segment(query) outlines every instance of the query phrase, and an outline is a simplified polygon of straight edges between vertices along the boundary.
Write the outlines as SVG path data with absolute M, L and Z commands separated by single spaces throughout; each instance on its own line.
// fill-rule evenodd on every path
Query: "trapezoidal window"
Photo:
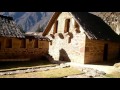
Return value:
M 21 48 L 26 48 L 26 41 L 27 40 L 23 39 L 21 41 Z
M 80 33 L 80 31 L 78 23 L 75 21 L 74 26 L 75 29 L 77 33 Z
M 58 22 L 57 20 L 54 24 L 54 27 L 53 34 L 57 33 L 58 27 Z
M 74 27 L 74 28 L 78 28 L 79 30 L 79 26 L 77 22 L 75 20 Z
M 70 19 L 66 19 L 65 21 L 65 25 L 64 32 L 65 33 L 69 32 L 70 24 Z
M 35 40 L 34 43 L 34 48 L 38 48 L 38 40 Z
M 12 39 L 6 39 L 6 48 L 12 48 Z

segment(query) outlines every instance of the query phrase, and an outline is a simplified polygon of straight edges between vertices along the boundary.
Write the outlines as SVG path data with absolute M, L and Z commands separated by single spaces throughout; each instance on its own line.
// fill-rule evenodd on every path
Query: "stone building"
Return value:
M 0 61 L 22 61 L 33 60 L 41 58 L 41 56 L 43 56 L 47 54 L 48 54 L 49 40 L 50 39 L 40 36 L 32 36 L 26 35 L 23 33 L 22 33 L 20 29 L 13 20 L 13 18 L 11 17 L 4 16 L 0 15 Z
M 52 16 L 47 25 L 43 33 L 43 36 L 45 36 L 49 38 L 50 39 L 49 48 L 49 53 L 53 58 L 54 60 L 59 61 L 59 60 L 62 61 L 74 62 L 86 64 L 89 63 L 101 62 L 108 61 L 116 60 L 119 56 L 120 52 L 120 37 L 111 29 L 109 25 L 108 25 L 99 17 L 90 13 L 84 12 L 55 12 Z

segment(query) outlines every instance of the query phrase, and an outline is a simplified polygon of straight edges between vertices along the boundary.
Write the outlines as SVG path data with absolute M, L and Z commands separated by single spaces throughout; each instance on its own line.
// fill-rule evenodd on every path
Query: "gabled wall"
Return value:
M 57 20 L 58 22 L 57 34 L 56 32 L 54 35 L 54 27 L 55 23 L 52 27 L 50 31 L 47 36 L 51 39 L 51 42 L 49 46 L 49 54 L 55 59 L 53 60 L 60 61 L 68 61 L 75 62 L 84 63 L 84 58 L 85 54 L 84 56 L 85 46 L 85 41 L 86 37 L 84 33 L 82 32 L 83 30 L 82 28 L 78 27 L 77 31 L 75 31 L 76 29 L 75 24 L 76 24 L 75 20 L 71 14 L 67 12 L 62 12 L 64 13 L 61 13 Z M 70 19 L 69 32 L 67 32 L 65 33 L 64 31 L 66 27 L 64 26 L 66 26 L 65 21 L 66 23 L 66 19 Z
M 72 15 L 70 13 L 66 12 L 62 12 L 58 18 L 58 20 L 57 18 L 58 24 L 57 33 L 64 33 L 65 21 L 65 20 L 69 18 L 72 19 L 73 19 Z M 54 25 L 53 25 L 49 33 L 48 32 L 48 36 L 49 34 L 53 34 L 54 29 Z M 70 23 L 70 31 L 74 29 L 73 28 L 74 21 Z M 71 27 L 71 25 L 72 25 L 72 26 Z

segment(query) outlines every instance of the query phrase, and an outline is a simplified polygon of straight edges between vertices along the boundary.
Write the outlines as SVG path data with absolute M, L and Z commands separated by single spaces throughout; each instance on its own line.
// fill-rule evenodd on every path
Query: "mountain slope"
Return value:
M 23 26 L 23 30 L 26 32 L 29 32 L 27 31 L 31 32 L 35 32 L 38 28 L 39 26 L 40 28 L 47 23 L 50 18 L 50 17 L 52 14 L 52 12 L 0 12 L 0 14 L 8 16 L 12 16 L 17 24 L 21 26 L 22 28 Z

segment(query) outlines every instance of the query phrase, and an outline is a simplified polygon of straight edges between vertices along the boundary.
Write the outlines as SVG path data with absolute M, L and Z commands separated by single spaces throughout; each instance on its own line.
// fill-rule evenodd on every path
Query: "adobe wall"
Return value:
M 103 57 L 104 45 L 104 40 L 103 42 L 98 40 L 92 40 L 86 39 L 85 53 L 85 63 L 91 63 L 98 62 L 102 62 L 103 61 Z
M 75 25 L 75 21 L 73 17 L 70 13 L 63 12 L 58 18 L 57 21 L 58 19 L 58 25 L 57 32 L 58 33 L 54 34 L 53 35 L 54 25 L 52 27 L 48 35 L 49 39 L 51 39 L 51 42 L 49 46 L 49 53 L 53 58 L 54 60 L 59 61 L 68 61 L 75 62 L 84 63 L 84 59 L 85 43 L 85 38 L 86 38 L 85 34 L 81 32 L 82 30 L 82 28 L 80 28 L 80 32 L 76 32 L 75 30 L 74 23 Z M 65 33 L 64 34 L 65 25 L 65 21 L 66 19 L 70 19 L 70 25 L 69 32 Z
M 107 61 L 113 60 L 117 60 L 115 59 L 118 58 L 119 54 L 119 46 L 120 44 L 118 43 L 113 42 L 109 41 L 97 40 L 92 40 L 86 39 L 85 55 L 85 63 L 90 63 L 101 62 L 105 61 L 103 60 L 104 52 L 104 45 L 107 44 L 108 44 L 108 60 Z
M 24 39 L 12 38 L 11 37 L 12 41 L 12 47 L 10 48 L 7 47 L 6 49 L 6 45 L 9 43 L 7 42 L 6 41 L 7 38 L 5 38 L 1 37 L 0 40 L 1 44 L 0 53 L 0 61 L 19 61 L 32 60 L 39 59 L 40 57 L 45 55 L 49 53 L 48 52 L 49 42 L 48 41 L 44 41 L 38 40 L 38 48 L 36 48 L 34 47 L 34 43 L 35 39 L 32 39 L 32 41 L 29 41 L 29 39 L 25 39 L 26 42 L 25 47 L 21 47 L 21 41 Z
M 120 43 L 110 42 L 108 42 L 108 46 L 109 44 L 108 49 L 108 59 L 109 61 L 116 60 L 119 58 L 120 52 Z

